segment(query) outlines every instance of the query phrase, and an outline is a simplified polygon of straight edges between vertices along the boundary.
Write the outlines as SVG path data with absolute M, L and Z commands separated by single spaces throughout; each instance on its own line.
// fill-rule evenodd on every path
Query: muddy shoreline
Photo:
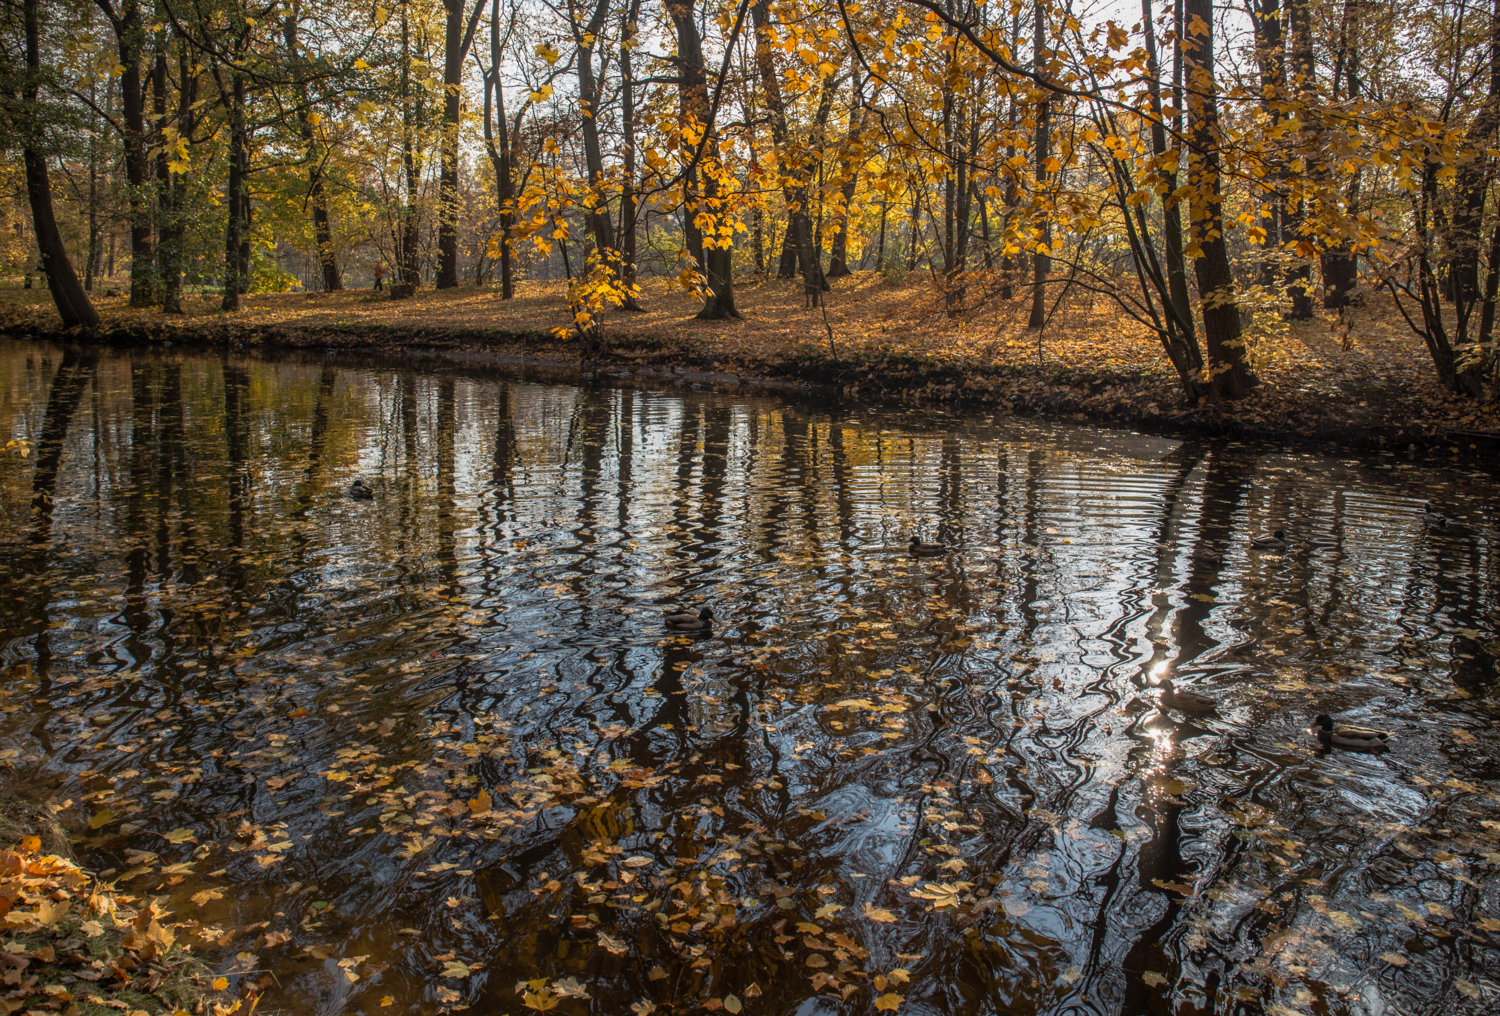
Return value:
M 792 355 L 776 359 L 715 361 L 680 344 L 627 339 L 594 352 L 544 333 L 497 330 L 274 325 L 188 319 L 180 322 L 107 324 L 92 333 L 22 326 L 0 327 L 0 336 L 68 344 L 227 350 L 237 352 L 333 354 L 343 361 L 361 358 L 432 360 L 526 374 L 569 383 L 600 382 L 778 394 L 866 403 L 935 404 L 1022 416 L 1115 425 L 1175 436 L 1329 446 L 1367 451 L 1434 452 L 1489 461 L 1500 448 L 1500 428 L 1463 426 L 1456 412 L 1481 408 L 1477 403 L 1459 403 L 1446 419 L 1432 419 L 1432 406 L 1400 394 L 1376 407 L 1340 405 L 1315 392 L 1305 396 L 1263 384 L 1246 399 L 1231 404 L 1188 406 L 1174 378 L 1162 373 L 1040 365 L 1025 367 L 925 363 L 908 359 L 866 358 L 839 360 Z

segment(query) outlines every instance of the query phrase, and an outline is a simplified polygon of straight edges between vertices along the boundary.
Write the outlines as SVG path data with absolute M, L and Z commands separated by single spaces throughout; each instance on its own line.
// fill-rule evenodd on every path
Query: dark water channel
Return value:
M 445 367 L 355 366 L 174 353 L 80 355 L 40 343 L 0 342 L 0 425 L 35 450 L 0 454 L 0 755 L 16 783 L 50 787 L 86 861 L 134 895 L 160 897 L 233 987 L 266 984 L 262 1013 L 524 1012 L 528 1000 L 558 1013 L 877 1013 L 1054 1014 L 1471 1014 L 1500 1012 L 1500 705 L 1497 695 L 1500 484 L 1469 466 L 1397 456 L 1348 457 L 1176 440 L 1087 427 L 820 405 L 720 393 L 547 383 Z M 1319 711 L 1394 730 L 1397 747 L 1381 756 L 1319 749 L 1305 729 Z M 1161 676 L 1219 699 L 1216 715 L 1160 709 L 1154 684 Z M 720 620 L 710 635 L 669 635 L 661 611 L 710 604 Z M 946 560 L 910 560 L 901 547 L 911 532 L 957 546 Z M 1247 538 L 1270 528 L 1289 532 L 1286 553 L 1252 552 Z M 1459 520 L 1435 529 L 1418 517 L 1428 499 Z M 344 496 L 356 476 L 376 490 L 371 504 Z

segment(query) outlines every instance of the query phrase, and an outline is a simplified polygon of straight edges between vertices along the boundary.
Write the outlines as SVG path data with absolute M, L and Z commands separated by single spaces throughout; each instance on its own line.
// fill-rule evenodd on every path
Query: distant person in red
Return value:
M 383 283 L 384 269 L 382 263 L 377 263 L 374 267 L 374 290 L 383 290 Z

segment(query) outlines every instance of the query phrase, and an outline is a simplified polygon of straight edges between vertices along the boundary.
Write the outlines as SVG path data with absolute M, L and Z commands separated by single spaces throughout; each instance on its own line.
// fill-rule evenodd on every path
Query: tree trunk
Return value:
M 841 204 L 838 215 L 838 231 L 834 238 L 827 275 L 830 279 L 843 277 L 851 274 L 848 262 L 848 239 L 853 220 L 850 210 L 855 196 L 859 173 L 864 157 L 863 139 L 864 118 L 862 83 L 858 66 L 852 72 L 851 97 L 848 132 L 839 160 Z
M 1212 380 L 1211 395 L 1225 399 L 1241 398 L 1253 382 L 1245 343 L 1241 335 L 1239 313 L 1224 235 L 1219 153 L 1220 135 L 1213 65 L 1213 0 L 1184 0 L 1183 9 L 1189 24 L 1197 17 L 1205 27 L 1203 34 L 1185 33 L 1182 49 L 1189 80 L 1187 91 L 1191 125 L 1191 151 L 1189 163 L 1189 184 L 1195 189 L 1192 201 L 1192 234 L 1200 251 L 1195 267 L 1202 306 L 1208 365 Z
M 1201 368 L 1201 353 L 1197 344 L 1184 258 L 1180 202 L 1171 196 L 1177 190 L 1178 176 L 1176 169 L 1163 173 L 1163 226 L 1168 282 L 1168 318 L 1172 336 L 1192 350 Z M 1143 16 L 1148 63 L 1148 87 L 1154 119 L 1151 130 L 1153 153 L 1160 157 L 1167 152 L 1166 127 L 1164 119 L 1154 21 L 1150 0 L 1143 0 Z M 1178 65 L 1180 69 L 1180 47 L 1173 46 L 1178 53 Z
M 298 80 L 297 91 L 300 101 L 297 111 L 299 131 L 308 165 L 309 195 L 314 227 L 314 236 L 318 251 L 317 256 L 324 290 L 330 292 L 343 290 L 332 236 L 330 214 L 325 190 L 323 161 L 320 156 L 311 117 L 311 105 L 305 81 Z M 295 73 L 303 69 L 297 39 L 300 17 L 300 7 L 294 3 L 286 16 L 284 34 L 290 62 Z
M 227 220 L 225 246 L 225 274 L 221 307 L 225 311 L 238 311 L 239 297 L 245 290 L 241 250 L 249 226 L 244 217 L 248 201 L 246 174 L 248 155 L 244 108 L 246 89 L 244 75 L 236 70 L 232 74 L 231 97 L 229 115 L 229 167 L 227 187 Z
M 49 174 L 40 134 L 43 125 L 34 122 L 27 131 L 23 154 L 27 190 L 43 273 L 64 327 L 95 328 L 99 319 L 71 264 L 55 218 Z M 40 79 L 43 72 L 40 53 L 39 0 L 24 0 L 24 22 L 27 80 L 24 92 L 27 108 L 37 109 Z
M 1283 118 L 1284 104 L 1287 98 L 1285 45 L 1281 21 L 1280 0 L 1249 0 L 1261 88 L 1261 106 L 1274 134 Z M 1261 267 L 1261 284 L 1269 288 L 1275 287 L 1280 264 L 1283 260 L 1283 216 L 1287 200 L 1288 176 L 1287 161 L 1283 154 L 1271 156 L 1274 164 L 1268 176 L 1276 190 L 1270 203 L 1271 216 L 1266 221 L 1265 254 Z
M 129 306 L 142 308 L 156 304 L 157 291 L 151 234 L 151 196 L 148 181 L 148 160 L 141 62 L 145 33 L 139 0 L 125 0 L 118 13 L 109 0 L 95 0 L 110 21 L 116 36 L 120 64 L 121 112 L 124 125 L 122 141 L 127 182 L 131 241 L 131 274 Z
M 636 219 L 639 211 L 636 193 L 635 90 L 631 52 L 636 43 L 640 0 L 631 0 L 624 28 L 620 53 L 622 104 L 622 156 L 624 177 L 621 200 L 620 229 L 622 271 L 626 285 L 634 285 L 637 275 L 637 246 Z M 628 295 L 621 308 L 628 311 L 644 311 L 634 295 Z
M 1314 55 L 1309 0 L 1288 0 L 1288 18 L 1291 37 L 1291 54 L 1295 91 L 1302 102 L 1301 118 L 1304 124 L 1300 146 L 1304 152 L 1305 172 L 1310 172 L 1318 142 L 1319 128 L 1312 123 L 1314 116 L 1312 109 L 1316 88 Z M 1287 274 L 1291 320 L 1308 320 L 1313 317 L 1314 309 L 1310 258 L 1299 248 L 1308 241 L 1308 204 L 1305 197 L 1300 197 L 1286 212 L 1287 236 L 1291 266 Z
M 698 251 L 710 294 L 697 318 L 701 320 L 717 320 L 742 317 L 735 305 L 732 274 L 732 239 L 727 236 L 707 236 L 696 220 L 700 213 L 708 215 L 716 224 L 725 213 L 721 197 L 716 130 L 709 102 L 702 44 L 693 8 L 695 0 L 668 0 L 667 8 L 676 30 L 680 109 L 685 120 L 690 118 L 698 124 L 703 133 L 700 143 L 703 162 L 709 163 L 707 173 L 701 170 L 696 159 L 689 165 L 686 179 L 684 211 L 685 230 L 690 250 Z
M 410 80 L 410 70 L 412 63 L 409 23 L 404 5 L 402 11 L 402 52 L 401 75 L 403 167 L 406 189 L 401 236 L 399 268 L 403 285 L 412 293 L 420 284 L 418 206 L 421 168 L 418 133 L 425 118 L 425 91 L 413 96 Z
M 1045 298 L 1045 286 L 1051 266 L 1050 249 L 1052 240 L 1051 219 L 1049 215 L 1043 218 L 1041 225 L 1042 233 L 1039 251 L 1034 255 L 1032 301 L 1028 325 L 1029 329 L 1041 329 L 1046 321 Z M 1038 203 L 1046 185 L 1051 127 L 1051 102 L 1045 95 L 1040 101 L 1036 112 L 1035 147 L 1035 175 Z M 1043 53 L 1046 41 L 1046 6 L 1038 0 L 1034 8 L 1034 68 L 1038 74 L 1043 73 Z
M 186 195 L 184 183 L 179 179 L 171 180 L 163 213 L 163 225 L 161 233 L 161 257 L 163 280 L 163 311 L 172 314 L 182 313 L 181 296 Z M 186 141 L 192 138 L 196 123 L 197 74 L 188 44 L 179 39 L 178 54 L 179 101 L 176 115 L 178 136 Z

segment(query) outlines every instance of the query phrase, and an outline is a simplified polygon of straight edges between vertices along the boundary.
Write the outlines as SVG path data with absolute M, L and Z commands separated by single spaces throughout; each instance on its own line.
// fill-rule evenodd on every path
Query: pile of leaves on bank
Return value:
M 64 856 L 42 853 L 40 838 L 31 834 L 12 849 L 0 850 L 0 972 L 0 1014 L 57 1012 L 69 1014 L 116 1012 L 131 1015 L 163 1012 L 225 1015 L 241 1008 L 239 1000 L 225 1004 L 208 996 L 223 983 L 208 984 L 204 968 L 177 943 L 166 912 L 154 902 L 119 894 Z

